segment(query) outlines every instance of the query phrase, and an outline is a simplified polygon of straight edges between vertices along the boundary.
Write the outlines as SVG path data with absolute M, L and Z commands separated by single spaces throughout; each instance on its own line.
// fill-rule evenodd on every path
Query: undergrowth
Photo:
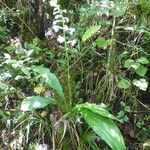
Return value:
M 1 132 L 0 143 L 0 149 L 24 150 L 25 149 L 34 150 L 49 149 L 58 150 L 88 150 L 111 149 L 115 150 L 136 149 L 142 149 L 149 147 L 149 116 L 150 108 L 149 97 L 150 54 L 149 50 L 150 44 L 149 15 L 150 13 L 149 0 L 130 1 L 126 0 L 120 1 L 109 1 L 105 0 L 93 1 L 55 0 L 47 1 L 40 0 L 36 1 L 16 0 L 11 1 L 1 0 L 0 3 L 0 103 L 0 128 Z

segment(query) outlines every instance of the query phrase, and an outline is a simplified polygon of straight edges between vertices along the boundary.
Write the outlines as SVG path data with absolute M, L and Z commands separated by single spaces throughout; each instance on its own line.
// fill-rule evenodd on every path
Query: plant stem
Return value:
M 115 59 L 114 55 L 115 53 L 115 45 L 114 41 L 115 43 L 114 39 L 115 37 L 114 36 L 115 32 L 114 34 L 115 30 L 116 18 L 114 17 L 112 26 L 111 37 L 111 42 L 110 49 L 108 51 L 108 60 L 107 65 L 109 74 L 111 72 L 113 72 L 114 68 L 114 67 L 115 63 L 114 65 Z
M 112 100 L 114 89 L 114 85 L 113 87 L 114 81 L 114 75 L 115 65 L 115 61 L 116 57 L 115 56 L 115 46 L 116 48 L 115 43 L 115 30 L 116 18 L 114 17 L 112 26 L 111 37 L 111 43 L 109 51 L 108 49 L 108 54 L 107 69 L 107 74 L 106 72 L 108 79 L 108 91 L 109 95 L 108 93 L 109 96 L 108 97 L 110 103 Z
M 71 109 L 72 105 L 72 94 L 71 90 L 70 77 L 70 66 L 69 57 L 67 45 L 66 36 L 66 32 L 64 28 L 65 28 L 65 21 L 61 11 L 59 7 L 58 8 L 58 9 L 60 13 L 62 19 L 63 31 L 64 43 L 64 47 L 66 59 L 67 67 L 67 75 L 68 89 L 69 98 L 70 106 L 69 106 Z

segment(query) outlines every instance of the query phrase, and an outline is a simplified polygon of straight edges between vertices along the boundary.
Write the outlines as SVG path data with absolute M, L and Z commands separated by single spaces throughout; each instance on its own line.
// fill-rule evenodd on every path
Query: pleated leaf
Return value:
M 89 104 L 87 103 L 79 105 L 75 108 L 76 111 L 81 113 L 85 120 L 88 124 L 95 132 L 98 135 L 114 150 L 126 150 L 123 138 L 119 129 L 113 121 L 114 120 L 111 120 L 116 118 L 112 115 L 106 110 L 104 110 L 103 106 L 101 109 L 100 106 L 99 106 L 95 104 Z
M 31 111 L 37 109 L 43 108 L 50 104 L 55 105 L 57 104 L 56 100 L 52 98 L 48 97 L 50 98 L 47 98 L 39 96 L 31 96 L 33 97 L 28 97 L 23 100 L 21 106 L 21 110 L 24 111 Z
M 61 86 L 59 81 L 56 76 L 52 73 L 51 73 L 49 69 L 41 66 L 33 66 L 32 68 L 34 72 L 36 72 L 40 74 L 45 81 L 46 84 L 55 90 L 60 97 L 64 98 L 64 94 Z
M 81 109 L 86 109 L 90 110 L 94 113 L 104 117 L 107 117 L 111 119 L 116 119 L 117 121 L 117 118 L 112 115 L 107 111 L 105 107 L 107 107 L 103 104 L 99 105 L 97 105 L 93 103 L 92 104 L 87 102 L 87 103 L 77 105 L 75 109 L 80 112 L 81 111 L 83 110 Z

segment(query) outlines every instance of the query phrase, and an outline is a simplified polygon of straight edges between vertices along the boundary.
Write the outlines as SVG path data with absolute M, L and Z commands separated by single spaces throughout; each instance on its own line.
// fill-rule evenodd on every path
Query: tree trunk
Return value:
M 45 35 L 45 9 L 44 2 L 41 0 L 30 0 L 30 3 L 32 7 L 33 15 L 36 27 L 36 33 L 38 38 L 43 39 L 44 39 Z

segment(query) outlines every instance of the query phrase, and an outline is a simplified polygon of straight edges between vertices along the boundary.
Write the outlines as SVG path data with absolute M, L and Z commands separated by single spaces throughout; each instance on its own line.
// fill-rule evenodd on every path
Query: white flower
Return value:
M 64 25 L 64 30 L 67 31 L 69 30 L 69 27 L 66 25 Z
M 72 35 L 74 35 L 72 34 L 76 31 L 75 30 L 74 28 L 70 28 L 66 25 L 64 25 L 64 30 L 69 32 L 71 36 Z
M 59 43 L 63 43 L 65 40 L 65 38 L 59 35 L 57 39 L 57 40 Z
M 62 29 L 63 28 L 57 25 L 53 25 L 53 27 L 52 27 L 56 33 L 57 32 L 60 30 L 58 29 Z
M 9 62 L 11 60 L 11 56 L 7 53 L 4 53 L 4 59 L 8 60 Z
M 58 8 L 54 8 L 54 11 L 58 11 Z
M 65 22 L 68 23 L 69 22 L 69 18 L 65 17 L 64 18 Z
M 45 36 L 52 36 L 53 34 L 52 30 L 51 29 L 50 27 L 47 32 L 46 31 Z
M 8 72 L 5 72 L 0 75 L 0 80 L 4 80 L 13 76 Z
M 48 150 L 49 148 L 49 146 L 45 144 L 41 144 L 36 146 L 36 150 Z
M 70 33 L 72 36 L 75 31 L 75 29 L 73 28 L 68 29 L 70 30 Z
M 55 18 L 56 20 L 62 17 L 62 16 L 58 14 L 59 15 L 55 15 Z
M 55 20 L 54 22 L 53 20 L 53 25 L 55 25 L 60 22 L 62 22 L 62 20 Z
M 20 61 L 16 61 L 12 63 L 12 67 L 17 68 L 17 67 L 21 67 L 23 65 L 23 61 L 21 59 Z
M 59 12 L 56 8 L 55 10 L 54 8 L 53 15 L 59 14 Z
M 47 19 L 51 17 L 50 16 L 47 12 L 46 14 L 46 17 Z
M 56 7 L 57 7 L 57 0 L 51 0 L 50 3 L 51 6 Z
M 67 13 L 67 10 L 66 9 L 61 12 Z
M 76 42 L 77 44 L 77 40 L 76 39 L 66 42 L 72 46 L 72 47 L 75 46 Z

